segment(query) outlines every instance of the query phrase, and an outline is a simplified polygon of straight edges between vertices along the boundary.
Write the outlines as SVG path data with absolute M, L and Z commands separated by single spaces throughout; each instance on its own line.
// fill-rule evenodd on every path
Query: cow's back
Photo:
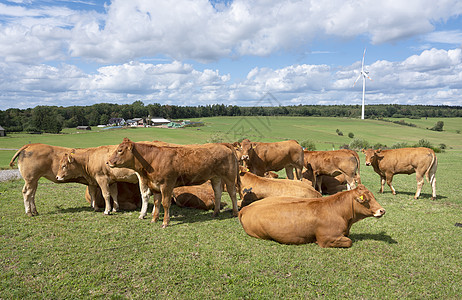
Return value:
M 378 167 L 379 170 L 384 173 L 389 172 L 395 174 L 410 174 L 415 173 L 417 169 L 426 172 L 430 168 L 435 158 L 435 154 L 433 150 L 425 147 L 420 147 L 416 148 L 406 148 L 383 150 L 379 153 L 384 158 L 374 162 L 373 163 L 374 168 Z
M 319 199 L 309 199 L 293 197 L 269 197 L 253 203 L 241 209 L 239 213 L 239 219 L 246 233 L 251 236 L 263 239 L 274 240 L 280 243 L 287 244 L 299 244 L 315 242 L 315 238 L 318 217 L 313 211 L 311 202 L 316 203 L 320 201 Z
M 54 146 L 37 143 L 23 146 L 18 152 L 17 156 L 18 158 L 18 167 L 24 180 L 35 180 L 41 177 L 44 177 L 53 182 L 57 182 L 56 177 L 59 167 L 59 158 L 65 153 L 66 153 L 72 150 L 69 148 Z
M 255 152 L 262 161 L 266 166 L 266 171 L 275 170 L 279 170 L 283 168 L 287 165 L 292 164 L 303 166 L 303 150 L 301 146 L 294 140 L 287 141 L 271 143 L 258 143 L 255 148 Z

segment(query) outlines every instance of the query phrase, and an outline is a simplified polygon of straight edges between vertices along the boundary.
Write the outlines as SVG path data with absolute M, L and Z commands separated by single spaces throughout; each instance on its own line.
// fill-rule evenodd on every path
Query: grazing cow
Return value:
M 341 174 L 334 177 L 326 175 L 321 175 L 317 177 L 321 177 L 321 186 L 322 194 L 326 194 L 331 195 L 348 189 L 344 174 Z M 308 180 L 311 185 L 313 181 L 313 174 L 314 173 L 305 171 L 304 173 L 303 171 L 303 180 Z
M 173 189 L 178 186 L 203 184 L 206 180 L 211 180 L 215 196 L 215 206 L 213 216 L 219 214 L 222 190 L 222 181 L 225 185 L 233 203 L 233 215 L 238 216 L 236 193 L 236 185 L 239 186 L 238 163 L 236 155 L 232 145 L 224 144 L 210 144 L 172 147 L 168 146 L 160 147 L 152 144 L 142 143 L 135 143 L 125 138 L 108 160 L 109 167 L 120 167 L 132 169 L 138 173 L 140 181 L 140 188 L 142 192 L 142 207 L 140 218 L 145 218 L 150 194 L 154 193 L 154 204 L 152 223 L 159 219 L 160 199 L 164 208 L 164 218 L 162 228 L 168 226 L 170 220 L 169 211 Z
M 56 176 L 56 181 L 63 181 L 75 178 L 82 177 L 88 182 L 90 195 L 93 197 L 92 205 L 97 212 L 99 208 L 95 200 L 97 188 L 101 188 L 102 194 L 105 200 L 105 207 L 104 214 L 109 215 L 111 211 L 111 195 L 114 205 L 112 208 L 113 213 L 119 209 L 116 182 L 127 182 L 137 184 L 138 180 L 137 174 L 132 170 L 124 168 L 114 169 L 110 168 L 106 163 L 110 154 L 117 148 L 117 145 L 107 145 L 94 148 L 74 149 L 63 154 L 60 159 L 60 167 Z
M 214 192 L 212 186 L 209 181 L 203 184 L 191 186 L 182 186 L 174 188 L 173 193 L 173 199 L 178 206 L 183 207 L 193 208 L 205 210 L 213 210 L 215 206 L 215 197 Z M 220 208 L 224 208 L 222 204 Z
M 139 185 L 134 183 L 122 182 L 116 182 L 117 190 L 117 199 L 119 206 L 120 210 L 135 210 L 140 206 L 141 202 L 141 195 Z M 105 200 L 99 187 L 97 188 L 95 200 L 92 204 L 92 198 L 90 194 L 90 190 L 87 186 L 85 194 L 85 198 L 87 202 L 97 207 L 101 207 L 105 205 Z M 113 205 L 113 201 L 111 197 L 111 205 Z
M 246 139 L 241 142 L 241 159 L 245 164 L 246 167 L 253 173 L 259 176 L 264 176 L 265 172 L 272 171 L 278 171 L 284 168 L 288 179 L 294 179 L 293 171 L 295 167 L 297 179 L 301 180 L 302 176 L 303 162 L 303 148 L 294 140 L 270 143 L 252 142 Z
M 406 148 L 383 150 L 380 149 L 376 150 L 370 149 L 366 150 L 362 150 L 366 157 L 366 166 L 372 165 L 375 172 L 380 175 L 381 181 L 381 186 L 380 193 L 383 193 L 385 180 L 395 196 L 396 192 L 391 183 L 394 175 L 397 174 L 408 174 L 416 173 L 417 185 L 417 190 L 414 198 L 417 199 L 420 195 L 422 187 L 424 183 L 424 175 L 425 175 L 432 188 L 432 200 L 436 199 L 436 182 L 437 158 L 433 150 L 428 148 L 421 147 L 417 148 Z
M 385 211 L 372 194 L 364 185 L 360 184 L 355 189 L 338 193 L 334 195 L 321 198 L 312 199 L 291 197 L 274 197 L 263 199 L 241 209 L 239 219 L 246 233 L 256 238 L 272 240 L 285 244 L 301 244 L 314 242 L 323 247 L 351 247 L 352 241 L 348 237 L 352 224 L 364 218 L 372 216 L 378 218 L 384 215 Z
M 312 151 L 304 150 L 304 165 L 307 170 L 307 172 L 312 173 L 313 183 L 314 187 L 321 191 L 322 181 L 322 177 L 319 175 L 328 175 L 334 177 L 343 173 L 347 182 L 347 189 L 355 188 L 356 183 L 361 183 L 359 172 L 359 167 L 360 163 L 358 154 L 354 151 L 345 149 L 340 150 L 328 151 Z
M 85 184 L 87 185 L 88 183 L 85 178 L 81 177 L 63 181 L 58 181 L 56 177 L 59 167 L 59 158 L 65 153 L 72 150 L 69 148 L 68 148 L 36 143 L 25 145 L 18 150 L 12 158 L 10 162 L 10 166 L 13 167 L 17 158 L 18 160 L 18 168 L 25 182 L 22 192 L 24 201 L 25 213 L 29 216 L 39 215 L 35 203 L 35 196 L 38 185 L 38 180 L 42 177 L 44 177 L 51 181 L 56 183 L 61 182 L 73 182 Z
M 241 199 L 239 207 L 243 207 L 257 200 L 274 196 L 285 196 L 309 198 L 319 198 L 323 196 L 318 192 L 309 184 L 303 181 L 297 181 L 286 179 L 277 179 L 261 177 L 247 171 L 241 165 L 240 170 L 240 179 L 241 183 L 240 194 Z

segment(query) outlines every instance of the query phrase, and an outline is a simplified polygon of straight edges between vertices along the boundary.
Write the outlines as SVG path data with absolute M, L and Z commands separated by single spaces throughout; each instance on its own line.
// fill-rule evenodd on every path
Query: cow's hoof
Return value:
M 161 228 L 163 229 L 167 227 L 169 225 L 167 224 L 162 224 Z
M 108 216 L 112 214 L 111 213 L 107 211 L 106 212 L 105 210 L 103 214 Z
M 32 214 L 32 216 L 37 216 L 40 214 L 36 211 L 33 211 Z
M 27 212 L 26 215 L 29 217 L 33 217 L 34 216 L 31 212 Z
M 140 215 L 138 218 L 141 220 L 143 220 L 145 217 L 146 216 Z

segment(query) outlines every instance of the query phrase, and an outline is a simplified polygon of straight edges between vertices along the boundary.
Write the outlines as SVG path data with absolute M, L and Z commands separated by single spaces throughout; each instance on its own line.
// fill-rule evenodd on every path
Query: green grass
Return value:
M 361 166 L 361 179 L 387 211 L 382 219 L 368 218 L 353 225 L 350 236 L 354 245 L 349 249 L 323 249 L 314 244 L 291 246 L 255 239 L 246 234 L 236 218 L 232 218 L 229 211 L 223 212 L 214 220 L 209 212 L 172 207 L 171 227 L 161 230 L 160 225 L 137 219 L 139 212 L 122 212 L 109 216 L 93 212 L 84 198 L 84 186 L 76 184 L 55 184 L 43 179 L 39 183 L 36 199 L 39 216 L 30 218 L 25 215 L 21 192 L 23 180 L 0 182 L 0 299 L 23 298 L 59 299 L 66 298 L 162 298 L 173 299 L 302 298 L 396 299 L 400 298 L 427 299 L 459 299 L 462 292 L 462 228 L 453 225 L 462 221 L 462 189 L 458 179 L 462 158 L 460 142 L 448 131 L 434 137 L 433 133 L 420 127 L 419 136 L 408 135 L 408 127 L 400 127 L 402 134 L 396 137 L 400 141 L 408 138 L 411 143 L 425 137 L 436 144 L 435 140 L 444 138 L 453 149 L 438 155 L 439 164 L 437 174 L 437 200 L 431 201 L 431 189 L 426 181 L 419 200 L 412 199 L 416 189 L 415 176 L 396 175 L 393 182 L 398 194 L 394 197 L 386 186 L 385 194 L 378 194 L 379 178 L 370 167 Z M 319 146 L 343 143 L 342 137 L 336 136 L 335 129 L 340 126 L 345 135 L 351 131 L 371 142 L 380 142 L 397 125 L 368 120 L 368 127 L 382 128 L 374 135 L 366 135 L 371 129 L 358 126 L 351 130 L 347 129 L 359 120 L 314 118 L 279 118 L 272 121 L 275 128 L 261 140 L 275 140 L 289 138 L 316 140 Z M 75 135 L 59 144 L 74 143 L 82 146 L 91 145 L 94 136 L 98 136 L 97 141 L 115 144 L 126 135 L 134 140 L 159 139 L 180 143 L 203 142 L 215 133 L 226 134 L 236 118 L 212 118 L 206 120 L 209 126 L 198 130 L 155 130 L 151 128 Z M 69 135 L 49 136 L 42 135 L 36 139 L 48 139 L 50 144 L 56 144 Z M 17 135 L 17 147 L 22 146 L 25 137 Z M 231 205 L 229 198 L 225 193 L 223 200 Z

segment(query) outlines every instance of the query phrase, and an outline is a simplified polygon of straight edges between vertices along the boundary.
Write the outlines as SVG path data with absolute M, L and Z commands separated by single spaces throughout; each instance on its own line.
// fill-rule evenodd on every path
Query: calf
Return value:
M 372 193 L 363 185 L 359 184 L 355 189 L 338 193 L 328 197 L 312 199 L 291 197 L 272 197 L 263 199 L 243 208 L 239 213 L 239 220 L 246 233 L 256 238 L 272 240 L 285 244 L 301 244 L 314 242 L 323 247 L 351 247 L 352 241 L 348 237 L 352 224 L 367 217 L 373 216 L 378 218 L 384 215 L 385 211 L 376 200 Z
M 319 175 L 328 175 L 334 177 L 343 173 L 347 182 L 348 189 L 356 187 L 356 182 L 361 183 L 359 172 L 359 156 L 355 151 L 344 149 L 340 150 L 328 151 L 312 151 L 304 150 L 304 165 L 308 172 L 312 173 L 314 186 L 320 191 L 322 191 L 321 187 L 322 183 L 322 177 Z
M 44 177 L 51 181 L 56 183 L 67 182 L 75 182 L 88 185 L 88 181 L 82 177 L 78 177 L 67 180 L 59 181 L 56 178 L 59 168 L 59 163 L 60 157 L 71 150 L 70 148 L 60 147 L 37 143 L 33 144 L 28 144 L 23 146 L 15 153 L 10 162 L 10 166 L 13 167 L 17 158 L 18 160 L 18 167 L 22 177 L 25 182 L 22 191 L 25 209 L 25 213 L 29 216 L 39 215 L 35 203 L 35 196 L 38 185 L 38 180 L 42 177 Z
M 137 184 L 138 180 L 137 174 L 132 170 L 124 168 L 114 169 L 110 168 L 106 163 L 109 156 L 116 148 L 116 145 L 108 145 L 94 148 L 74 149 L 62 155 L 60 161 L 60 167 L 56 175 L 56 180 L 61 181 L 70 180 L 74 178 L 83 177 L 88 182 L 90 194 L 93 200 L 92 205 L 97 212 L 99 208 L 95 200 L 98 186 L 102 190 L 102 195 L 105 200 L 105 207 L 104 214 L 107 215 L 111 213 L 111 196 L 114 204 L 112 208 L 113 213 L 119 209 L 116 182 L 127 182 Z
M 376 150 L 370 149 L 361 151 L 366 155 L 366 166 L 372 166 L 374 170 L 381 177 L 381 186 L 380 193 L 383 193 L 385 180 L 395 196 L 396 192 L 391 183 L 394 175 L 397 174 L 408 174 L 416 173 L 417 186 L 417 190 L 414 197 L 415 200 L 420 196 L 421 190 L 424 183 L 424 176 L 426 176 L 427 180 L 431 185 L 432 189 L 432 199 L 436 199 L 436 182 L 437 158 L 433 150 L 428 148 L 421 147 L 417 148 L 405 148 L 385 150 L 380 149 Z
M 319 198 L 323 196 L 318 192 L 309 184 L 305 182 L 286 179 L 277 179 L 261 177 L 247 171 L 246 171 L 244 167 L 240 167 L 240 179 L 241 183 L 240 194 L 241 199 L 239 207 L 243 207 L 257 200 L 274 196 L 286 196 L 310 198 Z
M 259 176 L 264 176 L 265 172 L 272 171 L 278 171 L 285 168 L 288 179 L 294 179 L 293 171 L 295 167 L 297 179 L 301 180 L 302 176 L 303 162 L 303 148 L 299 145 L 297 141 L 293 140 L 271 143 L 250 142 L 247 138 L 241 142 L 241 159 L 245 164 L 246 167 L 253 173 Z
M 238 163 L 235 152 L 231 145 L 223 144 L 212 144 L 172 147 L 168 146 L 160 147 L 155 145 L 143 143 L 135 143 L 125 138 L 108 159 L 109 167 L 128 168 L 137 172 L 140 180 L 140 187 L 143 196 L 140 219 L 146 215 L 148 202 L 150 194 L 154 193 L 155 202 L 152 221 L 157 221 L 159 217 L 160 200 L 164 209 L 164 218 L 162 228 L 168 226 L 170 218 L 169 211 L 173 189 L 178 186 L 203 184 L 206 180 L 211 180 L 215 196 L 214 216 L 219 213 L 223 181 L 233 202 L 233 215 L 238 216 L 236 193 L 236 185 L 239 186 Z
M 322 194 L 326 194 L 331 195 L 348 189 L 344 174 L 341 174 L 334 177 L 327 175 L 321 175 L 317 177 L 321 177 L 321 188 Z M 314 181 L 313 177 L 313 173 L 311 172 L 306 171 L 302 173 L 303 177 L 303 180 L 307 180 L 311 185 Z

